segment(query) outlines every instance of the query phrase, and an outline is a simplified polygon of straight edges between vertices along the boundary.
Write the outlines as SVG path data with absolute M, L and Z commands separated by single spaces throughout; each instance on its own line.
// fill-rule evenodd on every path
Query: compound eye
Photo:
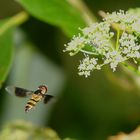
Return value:
M 48 89 L 47 86 L 43 85 L 41 85 L 38 87 L 41 91 L 42 90 L 46 92 L 47 92 Z
M 45 90 L 43 91 L 47 92 L 47 87 L 45 86 L 41 88 L 43 89 L 41 90 Z

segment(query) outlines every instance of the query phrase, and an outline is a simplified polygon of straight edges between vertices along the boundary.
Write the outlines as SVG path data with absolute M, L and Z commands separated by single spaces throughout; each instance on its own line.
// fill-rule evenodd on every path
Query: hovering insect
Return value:
M 48 88 L 46 85 L 40 85 L 36 91 L 31 91 L 23 88 L 11 86 L 8 86 L 5 88 L 8 93 L 13 94 L 19 97 L 26 97 L 31 96 L 31 97 L 27 103 L 25 107 L 25 112 L 27 112 L 34 107 L 37 103 L 38 102 L 44 99 L 44 103 L 46 104 L 51 98 L 52 100 L 52 97 L 54 96 L 50 95 L 47 94 Z

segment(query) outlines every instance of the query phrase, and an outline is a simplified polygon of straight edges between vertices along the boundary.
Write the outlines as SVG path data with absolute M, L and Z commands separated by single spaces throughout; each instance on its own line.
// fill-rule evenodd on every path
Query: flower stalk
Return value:
M 1 35 L 11 27 L 19 25 L 25 22 L 28 18 L 28 14 L 25 12 L 21 12 L 16 15 L 10 18 L 8 18 L 10 19 L 6 21 L 8 22 L 6 22 L 1 26 L 0 31 L 0 35 Z
M 116 45 L 116 49 L 118 52 L 119 48 L 119 41 L 120 33 L 120 29 L 117 30 L 117 34 Z

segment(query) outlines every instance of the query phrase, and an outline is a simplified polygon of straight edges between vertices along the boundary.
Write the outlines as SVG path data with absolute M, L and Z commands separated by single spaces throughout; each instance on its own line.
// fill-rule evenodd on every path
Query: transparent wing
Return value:
M 45 105 L 47 102 L 48 104 L 48 100 L 49 101 L 55 96 L 49 95 L 45 95 L 44 100 Z
M 28 90 L 23 88 L 12 86 L 8 86 L 5 88 L 7 92 L 13 95 L 15 95 L 19 97 L 26 97 L 34 93 L 33 92 L 33 91 Z

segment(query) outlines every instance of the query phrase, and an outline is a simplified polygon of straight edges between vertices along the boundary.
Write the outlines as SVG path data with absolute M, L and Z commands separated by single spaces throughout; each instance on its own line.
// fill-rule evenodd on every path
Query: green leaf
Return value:
M 63 0 L 18 0 L 19 3 L 30 13 L 37 18 L 48 23 L 59 27 L 70 37 L 77 33 L 78 33 L 78 28 L 81 27 L 81 28 L 85 26 L 85 23 L 79 11 L 75 8 L 71 6 L 68 2 L 69 1 Z
M 28 13 L 22 12 L 14 16 L 6 19 L 0 20 L 0 87 L 1 87 L 3 82 L 5 81 L 8 74 L 9 73 L 12 62 L 13 54 L 14 51 L 12 50 L 14 49 L 13 46 L 13 28 L 18 25 L 22 23 L 27 20 L 28 16 L 27 14 Z
M 10 29 L 8 30 L 1 35 L 0 36 L 0 87 L 1 87 L 3 82 L 5 81 L 10 69 L 12 61 L 13 52 L 13 48 L 12 33 L 12 29 Z M 0 27 L 1 29 L 1 25 L 2 25 L 0 21 Z

